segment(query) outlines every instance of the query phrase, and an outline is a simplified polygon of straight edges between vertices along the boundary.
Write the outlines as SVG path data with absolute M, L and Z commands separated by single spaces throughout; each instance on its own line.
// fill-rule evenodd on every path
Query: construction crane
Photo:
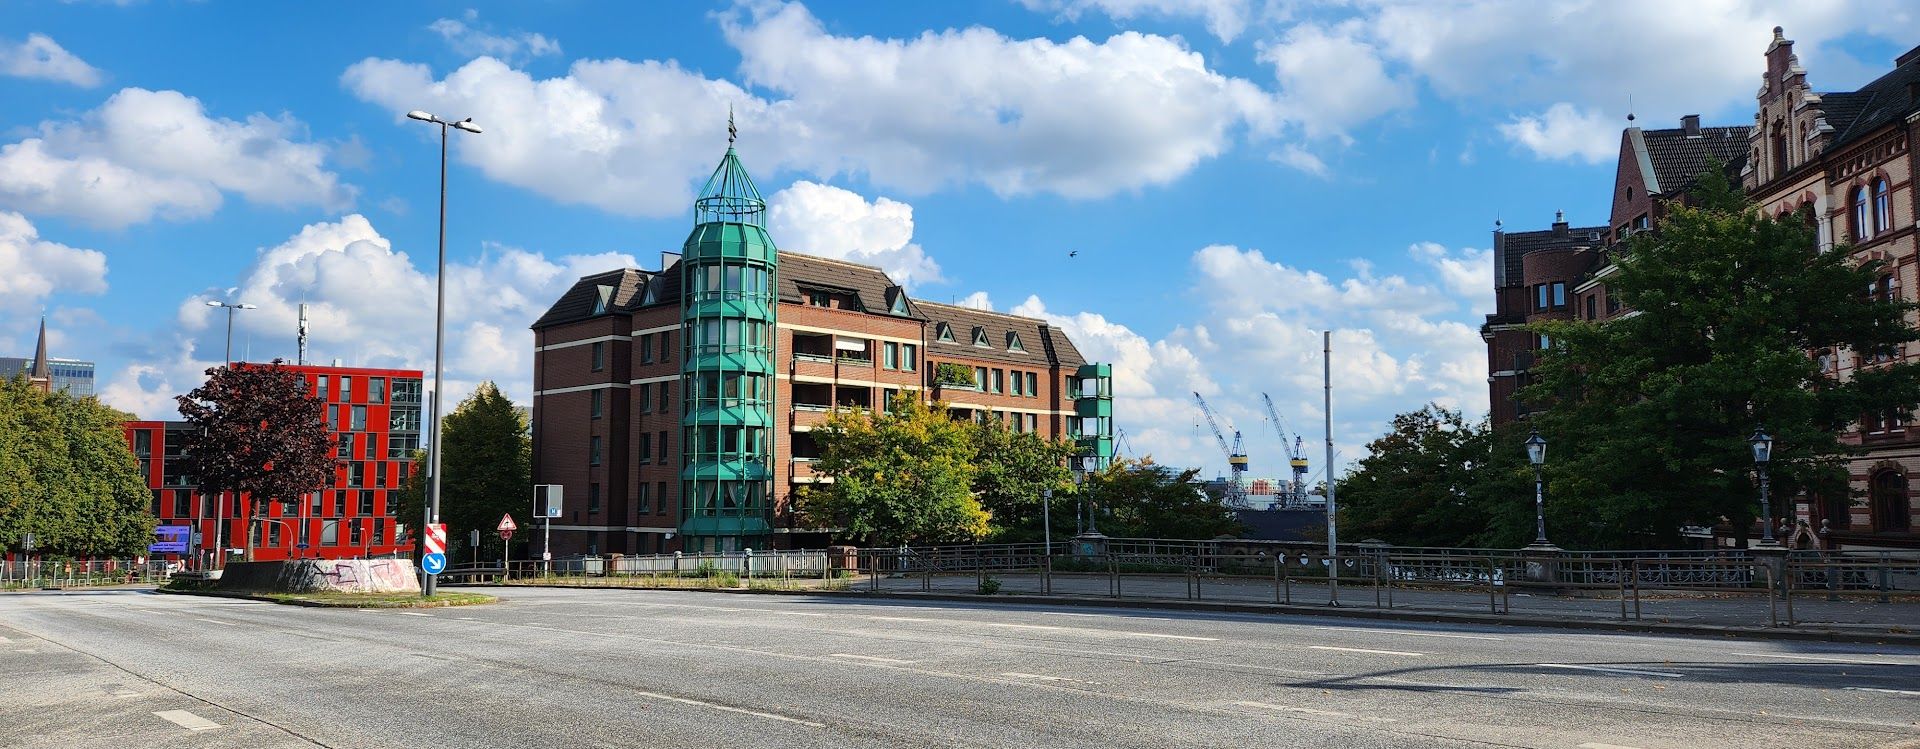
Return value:
M 1262 397 L 1270 419 L 1283 447 L 1287 452 L 1292 473 L 1292 480 L 1287 490 L 1283 504 L 1292 507 L 1301 507 L 1306 505 L 1306 477 L 1309 465 L 1302 448 L 1302 438 L 1298 435 L 1292 435 L 1292 442 L 1271 398 L 1263 392 Z
M 1227 459 L 1231 474 L 1224 499 L 1226 506 L 1245 509 L 1248 505 L 1245 478 L 1249 463 L 1248 457 L 1244 452 L 1241 433 L 1235 429 L 1233 441 L 1230 447 L 1217 422 L 1213 412 L 1199 392 L 1192 392 L 1196 403 Z

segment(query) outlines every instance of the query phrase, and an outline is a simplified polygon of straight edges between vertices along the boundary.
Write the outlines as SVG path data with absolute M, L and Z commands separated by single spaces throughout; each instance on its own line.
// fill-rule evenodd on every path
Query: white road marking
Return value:
M 30 648 L 20 648 L 18 649 L 14 649 L 14 652 L 30 654 L 36 653 L 37 650 Z
M 1251 701 L 1239 701 L 1234 704 L 1247 707 L 1253 707 L 1276 711 L 1298 713 L 1320 716 L 1340 718 L 1373 722 L 1395 722 L 1395 719 L 1375 716 L 1364 716 L 1343 712 L 1291 706 L 1278 705 L 1267 703 Z
M 844 658 L 894 664 L 911 664 L 915 661 L 881 657 L 839 653 L 832 653 L 830 657 Z
M 1653 676 L 1668 678 L 1682 678 L 1684 674 L 1679 673 L 1623 668 L 1551 663 L 1535 664 L 1539 667 L 1591 671 L 1630 675 Z
M 1496 641 L 1505 641 L 1502 637 L 1445 633 L 1424 632 L 1397 630 L 1363 629 L 1336 627 L 1315 627 L 1315 629 L 1329 631 L 1358 632 L 1399 635 Z
M 0 636 L 0 643 L 4 643 L 11 642 L 9 638 L 4 636 Z
M 473 617 L 456 617 L 457 620 L 469 621 L 473 621 L 476 619 Z M 632 618 L 630 617 L 623 617 L 626 618 Z
M 1183 640 L 1192 641 L 1205 641 L 1209 642 L 1218 641 L 1220 638 L 1153 633 L 1135 632 L 1118 632 L 1114 634 L 1140 637 Z
M 364 608 L 360 608 L 356 611 L 365 612 L 376 612 L 377 609 Z
M 1037 612 L 1043 615 L 1058 616 L 1087 617 L 1106 617 L 1115 615 L 1088 613 L 1066 612 Z
M 937 620 L 923 618 L 905 617 L 873 616 L 867 618 L 882 621 L 895 621 L 918 622 L 933 622 Z
M 154 711 L 156 716 L 192 731 L 201 731 L 221 728 L 221 725 L 186 710 Z
M 1064 677 L 1051 676 L 1045 675 L 1017 672 L 1002 672 L 1000 676 L 1048 681 L 1073 681 Z
M 418 612 L 402 611 L 397 613 L 404 615 L 420 617 L 433 617 L 432 614 Z
M 789 611 L 779 611 L 779 613 L 796 616 L 829 616 L 825 613 Z
M 1871 665 L 1886 665 L 1891 666 L 1914 665 L 1887 661 L 1878 661 L 1793 654 L 1741 653 L 1729 653 L 1736 656 L 1760 657 L 1793 660 L 1806 660 Z M 1859 654 L 1869 656 L 1880 656 L 1883 654 Z
M 1920 696 L 1920 691 L 1877 688 L 1861 687 L 1843 687 L 1843 689 L 1851 691 L 1859 691 L 1892 694 L 1907 696 Z
M 109 696 L 118 698 L 135 697 L 141 695 L 138 691 L 130 689 L 118 684 L 110 684 L 103 687 L 104 692 Z
M 1640 749 L 1637 747 L 1605 743 L 1593 742 L 1579 744 L 1576 749 Z
M 734 707 L 669 695 L 643 691 L 638 691 L 634 694 L 644 697 L 709 708 L 724 711 L 755 716 L 772 720 L 794 723 L 816 728 L 824 728 L 825 724 L 791 717 Z
M 238 624 L 215 619 L 197 617 L 193 617 L 198 620 L 228 626 L 239 626 Z
M 1423 656 L 1427 654 L 1417 652 L 1399 651 L 1353 648 L 1330 646 L 1308 646 L 1311 649 L 1389 655 L 1404 656 Z

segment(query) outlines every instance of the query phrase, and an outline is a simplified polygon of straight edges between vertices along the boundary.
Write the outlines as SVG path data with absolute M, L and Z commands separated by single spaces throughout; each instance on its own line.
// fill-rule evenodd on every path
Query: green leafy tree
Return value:
M 1369 454 L 1337 482 L 1339 521 L 1343 539 L 1380 539 L 1396 545 L 1514 547 L 1530 542 L 1533 536 L 1533 498 L 1530 471 L 1523 451 L 1524 429 L 1492 429 L 1485 423 L 1468 423 L 1460 412 L 1430 404 L 1420 410 L 1396 415 L 1391 431 L 1368 444 Z
M 877 545 L 974 542 L 988 534 L 990 514 L 971 493 L 978 449 L 972 423 L 954 421 L 943 403 L 927 404 L 909 395 L 901 395 L 884 414 L 855 409 L 835 413 L 812 433 L 823 451 L 813 470 L 835 480 L 829 484 L 816 484 L 801 495 L 800 511 L 814 524 L 840 527 L 851 541 Z
M 1066 440 L 1046 438 L 1035 432 L 1016 432 L 996 420 L 971 424 L 976 456 L 971 484 L 975 497 L 993 515 L 990 535 L 994 541 L 1009 542 L 1037 541 L 1043 538 L 1041 500 L 1045 490 L 1054 489 L 1057 503 L 1071 487 L 1071 475 L 1066 462 L 1076 452 L 1074 444 Z
M 1155 463 L 1148 457 L 1137 461 L 1116 459 L 1103 470 L 1089 473 L 1080 485 L 1082 496 L 1094 507 L 1097 528 L 1104 534 L 1118 537 L 1185 539 L 1207 539 L 1239 533 L 1243 529 L 1229 508 L 1205 492 L 1197 468 L 1178 470 Z
M 1530 419 L 1550 441 L 1548 504 L 1562 521 L 1548 533 L 1559 544 L 1620 547 L 1673 544 L 1683 525 L 1713 525 L 1725 520 L 1742 533 L 1759 512 L 1747 437 L 1762 424 L 1774 438 L 1775 514 L 1788 515 L 1795 493 L 1846 497 L 1845 461 L 1855 450 L 1837 438 L 1862 416 L 1910 412 L 1920 401 L 1920 365 L 1884 355 L 1920 338 L 1905 320 L 1915 305 L 1890 298 L 1880 280 L 1892 271 L 1877 260 L 1857 261 L 1846 246 L 1821 253 L 1807 215 L 1762 216 L 1714 169 L 1704 176 L 1689 205 L 1675 204 L 1658 232 L 1636 235 L 1607 287 L 1638 314 L 1603 323 L 1568 321 L 1536 326 L 1551 342 L 1531 371 L 1533 382 L 1519 397 L 1547 408 Z M 1859 356 L 1867 363 L 1843 380 L 1819 364 L 1823 357 Z
M 138 461 L 127 447 L 122 424 L 131 418 L 90 398 L 74 398 L 62 392 L 44 393 L 21 377 L 0 381 L 0 547 L 19 549 L 26 533 L 34 533 L 38 553 L 56 556 L 110 556 L 142 553 L 151 539 L 155 522 L 150 511 L 151 494 L 140 473 Z
M 182 432 L 183 471 L 197 478 L 200 491 L 210 496 L 229 491 L 245 494 L 241 515 L 250 524 L 258 504 L 267 501 L 298 502 L 308 494 L 331 485 L 335 472 L 334 441 L 324 420 L 324 404 L 304 378 L 277 359 L 268 365 L 242 364 L 207 369 L 208 381 L 188 394 L 176 398 L 181 414 L 196 428 Z M 252 533 L 247 531 L 248 554 L 251 558 Z
M 482 383 L 444 418 L 441 519 L 448 527 L 449 543 L 465 544 L 469 530 L 479 529 L 484 537 L 492 535 L 502 514 L 519 513 L 523 521 L 531 501 L 532 447 L 525 418 L 491 381 Z M 399 518 L 408 525 L 417 525 L 424 516 L 427 455 L 424 451 L 415 454 L 415 468 L 400 496 Z

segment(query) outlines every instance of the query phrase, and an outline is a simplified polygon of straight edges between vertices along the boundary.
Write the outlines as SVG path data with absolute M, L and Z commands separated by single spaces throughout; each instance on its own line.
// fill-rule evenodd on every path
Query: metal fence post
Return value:
M 1110 572 L 1110 588 L 1112 597 L 1117 598 L 1121 597 L 1121 592 L 1116 559 L 1109 549 L 1106 554 Z
M 1890 567 L 1890 554 L 1886 552 L 1880 552 L 1881 563 L 1878 582 L 1879 592 L 1879 603 L 1890 603 L 1891 572 Z

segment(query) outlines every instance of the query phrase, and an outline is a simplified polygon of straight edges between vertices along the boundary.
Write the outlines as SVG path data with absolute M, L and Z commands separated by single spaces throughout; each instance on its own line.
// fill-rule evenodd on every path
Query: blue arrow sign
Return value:
M 423 556 L 422 563 L 422 567 L 427 574 L 436 575 L 442 572 L 446 567 L 446 559 L 443 553 L 431 553 Z

